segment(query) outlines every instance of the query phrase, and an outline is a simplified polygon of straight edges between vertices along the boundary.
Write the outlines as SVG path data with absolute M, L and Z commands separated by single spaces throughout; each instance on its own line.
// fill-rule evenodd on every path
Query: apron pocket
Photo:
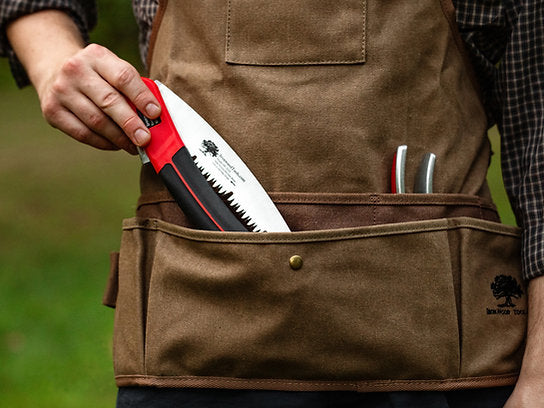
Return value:
M 457 194 L 404 194 L 330 193 L 270 192 L 270 196 L 292 231 L 319 230 L 347 228 L 445 218 L 468 217 L 500 222 L 495 206 L 491 203 L 476 196 Z M 193 227 L 169 193 L 164 189 L 145 192 L 139 197 L 136 215 L 140 218 L 155 218 L 186 227 Z
M 118 292 L 118 285 L 119 263 L 119 252 L 111 252 L 110 255 L 110 271 L 107 284 L 103 295 L 102 304 L 105 306 L 112 308 L 116 308 L 116 303 Z
M 526 284 L 521 275 L 520 254 L 520 232 L 519 228 L 473 219 L 464 219 L 456 233 L 458 237 L 460 278 L 461 340 L 462 347 L 461 376 L 470 377 L 493 374 L 518 373 L 523 355 L 526 333 L 527 315 L 527 295 Z
M 210 377 L 219 378 L 274 379 L 317 381 L 436 379 L 455 378 L 459 372 L 459 337 L 447 220 L 439 220 L 345 229 L 288 233 L 233 233 L 198 231 L 156 220 L 129 219 L 125 221 L 121 253 L 117 319 L 124 322 L 116 331 L 116 374 L 118 378 L 134 375 L 180 378 Z M 150 263 L 145 247 L 152 252 L 154 261 Z M 135 252 L 124 256 L 127 249 Z
M 145 337 L 150 274 L 152 273 L 157 238 L 156 233 L 145 228 L 132 229 L 130 233 L 123 232 L 121 242 L 118 264 L 117 295 L 115 303 L 115 320 L 113 342 L 114 366 L 115 372 L 119 374 L 129 374 L 145 372 Z
M 316 5 L 316 0 L 229 0 L 228 7 L 226 45 L 226 62 L 250 65 L 294 65 L 317 64 L 346 64 L 361 63 L 365 61 L 366 32 L 366 0 L 319 0 Z

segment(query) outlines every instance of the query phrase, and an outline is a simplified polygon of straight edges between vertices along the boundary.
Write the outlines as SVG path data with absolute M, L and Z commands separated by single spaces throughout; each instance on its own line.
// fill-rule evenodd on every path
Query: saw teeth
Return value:
M 263 232 L 263 230 L 257 228 L 256 223 L 252 221 L 251 217 L 247 215 L 245 210 L 240 210 L 240 204 L 234 202 L 234 193 L 228 190 L 223 186 L 214 178 L 211 177 L 210 173 L 205 171 L 203 167 L 199 165 L 196 156 L 192 156 L 193 161 L 208 183 L 216 193 L 229 208 L 240 222 L 251 232 Z

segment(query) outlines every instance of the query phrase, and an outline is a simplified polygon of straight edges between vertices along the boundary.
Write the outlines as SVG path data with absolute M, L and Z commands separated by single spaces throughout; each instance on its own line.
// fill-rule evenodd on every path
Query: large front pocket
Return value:
M 391 389 L 438 389 L 512 384 L 515 380 L 524 346 L 526 301 L 519 263 L 519 229 L 498 223 L 492 206 L 474 197 L 458 195 L 324 195 L 276 193 L 272 196 L 290 226 L 305 230 L 288 233 L 234 233 L 199 231 L 175 224 L 186 224 L 172 199 L 156 192 L 150 197 L 142 196 L 136 218 L 125 221 L 120 255 L 115 340 L 115 365 L 118 385 L 194 386 L 235 388 L 384 390 Z M 318 224 L 327 229 L 310 230 Z M 168 222 L 149 217 L 164 217 Z
M 231 63 L 256 65 L 344 64 L 360 63 L 365 61 L 365 50 L 366 0 L 229 0 L 228 6 L 226 46 L 226 60 Z
M 450 223 L 446 220 L 427 221 L 335 230 L 286 233 L 220 233 L 197 231 L 156 220 L 129 219 L 124 224 L 117 317 L 132 322 L 133 335 L 126 332 L 126 323 L 116 337 L 116 373 L 119 379 L 136 375 L 184 378 L 204 377 L 272 380 L 346 382 L 368 380 L 444 379 L 458 377 L 460 368 L 459 336 L 450 245 Z M 153 250 L 152 264 L 137 259 L 144 253 L 146 245 Z M 144 245 L 136 258 L 123 254 L 123 249 Z M 289 261 L 297 254 L 303 264 L 299 269 Z

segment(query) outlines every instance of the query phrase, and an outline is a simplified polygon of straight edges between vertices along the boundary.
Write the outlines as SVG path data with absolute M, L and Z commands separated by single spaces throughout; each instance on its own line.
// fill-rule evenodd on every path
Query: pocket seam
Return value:
M 520 238 L 520 228 L 489 221 L 466 217 L 457 218 L 429 220 L 377 225 L 361 227 L 336 229 L 332 230 L 302 231 L 283 233 L 220 232 L 197 230 L 176 225 L 156 219 L 147 219 L 137 218 L 125 219 L 123 223 L 123 230 L 144 229 L 157 231 L 180 238 L 200 242 L 232 243 L 245 244 L 268 244 L 303 243 L 373 238 L 379 236 L 385 236 L 453 230 L 467 228 Z
M 435 205 L 454 206 L 468 206 L 496 210 L 495 204 L 471 195 L 438 193 L 430 194 L 416 194 L 410 193 L 402 194 L 402 198 L 395 194 L 357 193 L 320 193 L 316 198 L 315 193 L 295 192 L 269 192 L 270 197 L 275 203 L 284 204 L 302 204 L 355 205 L 393 205 L 397 206 L 414 205 L 431 206 Z M 154 204 L 164 202 L 176 202 L 167 190 L 162 190 L 140 195 L 138 202 L 138 206 L 149 204 Z

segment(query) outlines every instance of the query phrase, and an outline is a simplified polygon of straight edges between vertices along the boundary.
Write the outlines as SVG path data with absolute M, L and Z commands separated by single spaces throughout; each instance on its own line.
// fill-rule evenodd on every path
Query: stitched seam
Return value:
M 362 0 L 362 11 L 363 17 L 362 15 L 363 21 L 363 29 L 362 40 L 361 55 L 361 59 L 363 63 L 366 59 L 366 30 L 367 8 L 367 4 L 366 0 Z
M 445 223 L 438 221 L 441 225 L 428 226 L 426 221 L 424 225 L 416 225 L 422 222 L 419 221 L 410 224 L 411 228 L 402 229 L 398 229 L 399 224 L 388 224 L 387 230 L 383 231 L 353 231 L 338 229 L 343 232 L 336 234 L 327 232 L 324 236 L 323 234 L 312 237 L 306 235 L 316 235 L 313 231 L 308 234 L 305 232 L 294 232 L 292 237 L 286 236 L 275 238 L 266 237 L 266 235 L 277 233 L 256 233 L 257 235 L 249 233 L 237 233 L 221 232 L 222 233 L 204 232 L 215 236 L 204 236 L 195 230 L 188 230 L 193 233 L 185 234 L 173 231 L 157 220 L 152 220 L 151 225 L 124 225 L 123 230 L 141 229 L 154 230 L 176 237 L 193 241 L 222 243 L 255 244 L 309 243 L 372 238 L 400 235 L 406 235 L 414 233 L 426 233 L 465 229 L 488 232 L 516 238 L 519 238 L 519 232 L 503 231 L 499 231 L 494 228 L 483 225 L 476 225 L 466 222 L 466 217 L 461 217 L 465 222 L 456 224 Z M 251 234 L 251 238 L 245 238 L 246 234 Z M 237 236 L 230 235 L 235 233 Z
M 413 205 L 430 206 L 436 205 L 480 207 L 495 210 L 494 204 L 480 201 L 482 200 L 476 196 L 466 196 L 459 194 L 451 194 L 450 197 L 440 197 L 432 196 L 422 197 L 420 193 L 413 196 L 405 194 L 400 197 L 392 194 L 381 196 L 374 194 L 369 194 L 366 196 L 350 196 L 350 193 L 340 193 L 320 194 L 316 196 L 311 193 L 297 193 L 293 196 L 289 193 L 280 193 L 270 192 L 269 194 L 274 203 L 279 204 L 301 204 L 352 205 L 370 205 L 399 206 Z M 152 204 L 164 202 L 172 202 L 176 201 L 165 191 L 160 193 L 142 195 L 139 200 L 138 205 Z M 402 201 L 395 200 L 400 198 Z
M 401 384 L 433 384 L 456 383 L 466 382 L 475 383 L 488 381 L 514 378 L 518 376 L 518 372 L 509 374 L 478 377 L 453 378 L 445 379 L 413 380 L 377 380 L 348 382 L 336 381 L 315 381 L 293 380 L 269 379 L 271 380 L 259 379 L 253 380 L 233 378 L 198 376 L 162 376 L 140 375 L 118 375 L 114 377 L 117 379 L 138 379 L 161 380 L 198 381 L 206 380 L 213 381 L 219 381 L 225 383 L 267 384 L 303 385 L 326 386 L 347 386 L 351 387 L 372 386 L 379 387 L 384 385 Z
M 231 0 L 228 0 L 227 19 L 227 32 L 226 51 L 226 55 L 230 54 L 229 53 L 230 48 L 231 30 Z
M 479 205 L 475 203 L 467 202 L 456 202 L 440 201 L 426 202 L 422 201 L 390 202 L 376 202 L 372 201 L 368 202 L 355 200 L 351 201 L 333 200 L 328 201 L 324 200 L 318 200 L 301 198 L 292 200 L 288 199 L 274 200 L 274 204 L 301 205 L 332 205 L 355 206 L 373 206 L 377 205 L 382 206 L 394 206 L 398 207 L 407 206 L 437 206 L 460 207 L 476 207 L 480 209 L 485 209 L 494 210 L 494 206 L 483 204 Z M 174 198 L 158 198 L 156 199 L 150 199 L 140 200 L 138 206 L 166 203 L 175 203 Z M 483 218 L 481 210 L 480 212 L 480 218 Z
M 372 218 L 373 216 L 372 224 L 375 225 L 377 224 L 377 204 L 379 204 L 379 197 L 375 195 L 374 195 L 372 196 L 371 196 L 370 200 L 372 203 Z
M 495 211 L 495 208 L 490 206 L 478 206 L 471 203 L 462 203 L 458 204 L 444 202 L 444 203 L 439 202 L 433 203 L 393 203 L 371 202 L 367 203 L 349 202 L 325 202 L 301 201 L 297 202 L 283 201 L 274 201 L 275 205 L 302 205 L 337 206 L 357 206 L 372 207 L 373 212 L 377 211 L 377 208 L 381 206 L 386 207 L 398 207 L 411 206 L 432 207 L 443 206 L 460 208 L 463 207 L 477 207 L 479 210 L 479 218 L 484 220 L 483 210 L 486 209 L 491 211 Z M 145 206 L 161 204 L 162 203 L 176 203 L 175 199 L 159 199 L 155 200 L 138 201 L 137 208 L 138 210 Z
M 353 64 L 365 62 L 366 40 L 366 0 L 361 0 L 361 11 L 363 19 L 363 27 L 361 53 L 360 58 L 351 58 L 339 60 L 324 59 L 320 60 L 292 60 L 268 62 L 264 60 L 247 60 L 237 59 L 233 57 L 229 57 L 231 36 L 231 17 L 232 13 L 231 0 L 228 0 L 227 8 L 227 27 L 226 50 L 226 62 L 228 63 L 263 66 L 276 66 L 299 65 L 326 64 Z
M 261 60 L 242 60 L 231 58 L 226 62 L 232 63 L 250 65 L 279 66 L 290 65 L 300 65 L 323 64 L 352 64 L 358 63 L 365 62 L 364 58 L 357 58 L 341 60 L 317 60 L 283 61 L 279 61 L 269 62 Z

